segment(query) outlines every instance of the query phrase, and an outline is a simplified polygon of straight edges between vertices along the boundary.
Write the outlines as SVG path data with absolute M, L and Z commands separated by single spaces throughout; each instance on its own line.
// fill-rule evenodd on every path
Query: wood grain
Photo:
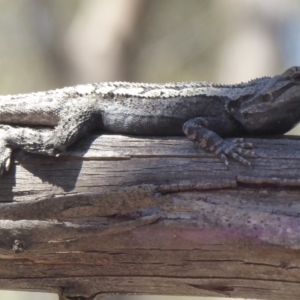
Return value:
M 234 297 L 264 299 L 299 299 L 300 265 L 299 255 L 300 243 L 300 139 L 292 136 L 275 139 L 246 139 L 254 143 L 258 158 L 251 158 L 252 169 L 231 160 L 228 170 L 214 155 L 195 149 L 191 143 L 183 138 L 145 138 L 102 135 L 90 135 L 72 147 L 68 153 L 57 158 L 44 157 L 20 152 L 15 152 L 12 170 L 1 179 L 0 212 L 0 285 L 2 289 L 57 292 L 62 299 L 99 299 L 107 295 L 118 294 L 144 294 Z

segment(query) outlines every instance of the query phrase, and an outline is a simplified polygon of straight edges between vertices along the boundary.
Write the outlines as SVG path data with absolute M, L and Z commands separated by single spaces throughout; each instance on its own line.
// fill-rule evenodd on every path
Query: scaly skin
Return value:
M 219 85 L 197 82 L 160 84 L 126 83 L 122 82 L 93 84 L 71 87 L 52 91 L 12 96 L 0 96 L 0 124 L 23 126 L 22 127 L 4 126 L 0 133 L 0 173 L 9 169 L 12 148 L 20 148 L 29 152 L 53 155 L 59 154 L 75 141 L 93 129 L 98 128 L 102 131 L 122 134 L 163 136 L 174 135 L 185 135 L 197 145 L 220 156 L 227 166 L 227 155 L 246 165 L 252 165 L 244 156 L 255 157 L 255 153 L 251 149 L 252 145 L 239 138 L 231 142 L 224 140 L 223 137 L 240 137 L 248 135 L 283 134 L 295 126 L 300 120 L 300 67 L 292 67 L 281 75 L 256 79 L 248 82 L 234 85 Z M 44 131 L 38 130 L 34 126 L 48 126 L 53 130 Z

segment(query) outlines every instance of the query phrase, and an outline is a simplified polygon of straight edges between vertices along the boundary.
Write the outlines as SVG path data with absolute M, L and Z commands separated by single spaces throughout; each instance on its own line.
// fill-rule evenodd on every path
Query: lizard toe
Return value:
M 250 167 L 251 167 L 251 163 L 243 156 L 252 157 L 257 157 L 257 155 L 253 151 L 243 147 L 241 147 L 241 144 L 237 144 L 236 142 L 222 140 L 222 141 L 218 143 L 213 152 L 219 156 L 222 160 L 227 168 L 228 164 L 226 157 L 230 157 L 241 163 Z M 244 144 L 243 142 L 242 145 Z

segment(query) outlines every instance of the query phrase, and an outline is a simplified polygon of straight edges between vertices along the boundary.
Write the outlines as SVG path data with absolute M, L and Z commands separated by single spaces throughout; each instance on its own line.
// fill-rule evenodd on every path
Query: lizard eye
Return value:
M 273 97 L 271 93 L 264 93 L 262 98 L 263 102 L 272 102 L 273 101 Z

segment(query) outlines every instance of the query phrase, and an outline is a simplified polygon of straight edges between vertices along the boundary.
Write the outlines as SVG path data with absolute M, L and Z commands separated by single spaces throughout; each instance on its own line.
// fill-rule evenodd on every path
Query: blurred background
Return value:
M 263 76 L 271 76 L 281 73 L 291 66 L 300 64 L 300 1 L 294 0 L 158 0 L 0 0 L 0 94 L 26 93 L 57 88 L 75 84 L 108 81 L 168 82 L 173 81 L 211 81 L 221 83 L 236 83 Z M 55 300 L 56 296 L 24 294 L 0 291 L 0 300 L 25 299 Z

